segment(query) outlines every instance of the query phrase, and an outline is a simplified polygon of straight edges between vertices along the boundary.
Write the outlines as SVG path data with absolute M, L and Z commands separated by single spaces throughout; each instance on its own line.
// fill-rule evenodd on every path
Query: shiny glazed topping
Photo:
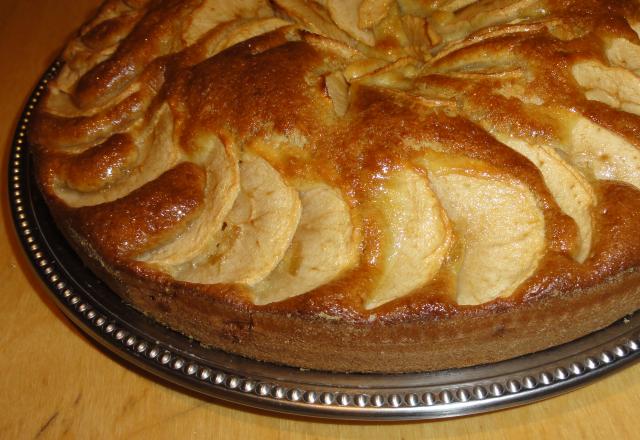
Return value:
M 38 110 L 30 136 L 36 151 L 39 179 L 50 204 L 61 213 L 79 239 L 88 241 L 105 264 L 188 285 L 251 307 L 305 311 L 359 320 L 390 319 L 429 313 L 475 313 L 556 292 L 590 287 L 640 263 L 640 4 L 630 0 L 555 1 L 513 0 L 372 0 L 114 1 L 108 1 L 65 50 L 65 66 Z

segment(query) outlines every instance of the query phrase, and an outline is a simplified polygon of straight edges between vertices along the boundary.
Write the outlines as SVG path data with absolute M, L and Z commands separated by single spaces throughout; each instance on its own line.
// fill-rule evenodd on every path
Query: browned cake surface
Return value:
M 40 184 L 59 226 L 88 265 L 136 308 L 204 343 L 254 358 L 303 367 L 345 371 L 416 371 L 464 366 L 504 359 L 566 342 L 603 327 L 640 307 L 640 129 L 640 4 L 634 1 L 443 0 L 439 1 L 209 1 L 108 1 L 65 50 L 65 66 L 40 106 L 30 134 Z

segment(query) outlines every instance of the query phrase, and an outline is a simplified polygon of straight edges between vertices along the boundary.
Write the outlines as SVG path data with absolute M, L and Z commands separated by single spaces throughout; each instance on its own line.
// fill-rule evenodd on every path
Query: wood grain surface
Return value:
M 0 140 L 3 150 L 2 172 L 2 220 L 5 237 L 0 242 L 0 369 L 0 439 L 42 438 L 116 438 L 325 439 L 441 439 L 595 438 L 640 439 L 640 365 L 636 365 L 580 390 L 528 406 L 482 415 L 442 421 L 383 424 L 342 423 L 278 416 L 202 399 L 171 387 L 122 362 L 100 349 L 71 324 L 53 304 L 32 272 L 16 240 L 7 206 L 6 183 L 7 155 L 17 118 L 29 92 L 66 40 L 98 4 L 100 0 L 0 0 Z

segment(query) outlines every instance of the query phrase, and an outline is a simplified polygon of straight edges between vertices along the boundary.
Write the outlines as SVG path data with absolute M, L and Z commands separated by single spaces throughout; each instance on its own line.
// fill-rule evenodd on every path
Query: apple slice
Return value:
M 310 31 L 342 42 L 350 46 L 354 46 L 355 42 L 350 36 L 336 25 L 331 19 L 329 13 L 320 6 L 312 2 L 308 2 L 301 0 L 273 0 L 273 5 L 289 17 L 304 26 Z
M 241 18 L 261 18 L 273 16 L 268 0 L 235 0 L 231 2 L 226 0 L 204 0 L 190 15 L 188 24 L 184 25 L 183 38 L 186 44 L 190 45 L 197 41 L 201 36 L 215 28 L 222 23 L 229 22 Z
M 640 189 L 640 152 L 638 148 L 619 135 L 597 124 L 582 116 L 574 117 L 571 132 L 570 146 L 567 151 L 575 165 L 591 172 L 595 178 L 603 180 L 616 180 L 628 183 Z
M 131 162 L 127 169 L 119 169 L 119 173 L 127 173 L 126 178 L 118 180 L 107 186 L 96 191 L 79 191 L 68 186 L 67 182 L 59 181 L 55 182 L 55 193 L 68 205 L 75 208 L 86 206 L 92 206 L 113 201 L 125 196 L 145 184 L 155 179 L 176 165 L 181 159 L 180 150 L 173 143 L 173 118 L 168 105 L 163 105 L 153 118 L 149 127 L 142 129 L 139 136 L 142 140 L 140 144 L 136 146 L 139 155 L 143 157 L 139 163 Z M 134 134 L 132 138 L 139 137 Z
M 358 262 L 359 231 L 353 226 L 349 207 L 338 191 L 324 184 L 318 184 L 301 191 L 302 212 L 299 225 L 290 247 L 274 271 L 250 290 L 255 304 L 262 305 L 280 301 L 308 292 L 335 279 Z
M 510 296 L 518 286 L 534 273 L 545 249 L 545 226 L 543 213 L 537 204 L 536 198 L 529 189 L 519 183 L 452 173 L 442 170 L 429 173 L 430 181 L 463 244 L 463 253 L 457 277 L 457 302 L 463 305 L 481 304 L 498 298 Z
M 549 12 L 546 8 L 536 7 L 537 0 L 491 0 L 471 3 L 454 12 L 450 9 L 434 15 L 430 21 L 434 26 L 437 33 L 445 37 L 445 43 L 461 40 L 478 30 L 508 23 L 515 20 L 527 9 L 527 18 L 540 18 Z M 459 7 L 465 2 L 458 2 Z
M 398 0 L 398 3 L 403 13 L 423 16 L 427 16 L 437 12 L 437 11 L 454 12 L 480 0 L 438 0 L 434 1 L 414 0 Z
M 150 4 L 151 0 L 123 0 L 123 3 L 134 9 L 139 9 L 145 7 L 149 2 Z
M 577 82 L 587 90 L 585 94 L 588 99 L 596 100 L 628 112 L 640 115 L 640 79 L 627 69 L 618 67 L 608 67 L 597 61 L 583 61 L 577 63 L 572 66 L 572 73 Z
M 389 10 L 394 0 L 361 0 L 358 13 L 358 26 L 362 29 L 371 29 L 383 20 L 389 12 Z
M 225 23 L 218 26 L 212 31 L 208 33 L 185 51 L 185 57 L 191 65 L 196 64 L 215 55 L 224 50 L 239 43 L 291 24 L 287 21 L 274 17 L 269 18 L 247 19 L 240 19 Z
M 325 77 L 325 84 L 327 92 L 332 102 L 334 111 L 335 111 L 336 115 L 341 117 L 346 114 L 349 104 L 349 85 L 341 71 L 336 71 L 329 74 Z
M 563 212 L 573 218 L 578 228 L 580 243 L 574 258 L 579 262 L 584 262 L 589 255 L 592 243 L 593 227 L 593 211 L 597 203 L 597 199 L 594 190 L 582 174 L 566 161 L 551 146 L 540 144 L 533 144 L 512 137 L 496 135 L 498 140 L 526 157 L 539 169 L 542 174 L 547 187 Z
M 398 90 L 408 90 L 412 85 L 412 78 L 415 78 L 420 71 L 419 63 L 413 58 L 405 57 L 397 60 L 371 72 L 362 75 L 352 81 L 364 85 Z
M 137 80 L 133 82 L 112 100 L 88 109 L 79 108 L 73 102 L 70 95 L 66 93 L 55 84 L 46 96 L 38 118 L 33 122 L 30 137 L 32 143 L 37 146 L 45 146 L 69 153 L 80 153 L 105 140 L 113 134 L 129 131 L 145 117 L 164 81 L 164 74 L 161 64 L 151 64 Z
M 438 9 L 450 12 L 454 12 L 472 4 L 479 0 L 449 0 L 442 3 L 442 7 L 441 5 Z
M 222 227 L 224 219 L 230 211 L 239 193 L 239 171 L 238 162 L 232 147 L 223 143 L 217 136 L 209 133 L 200 133 L 196 138 L 197 149 L 202 152 L 202 165 L 207 171 L 207 178 L 205 192 L 205 203 L 201 213 L 187 228 L 184 232 L 171 242 L 138 256 L 138 260 L 157 266 L 163 271 L 171 273 L 173 267 L 191 261 L 212 245 Z
M 382 242 L 382 253 L 380 267 L 381 273 L 375 286 L 365 301 L 365 308 L 372 309 L 408 294 L 432 280 L 439 271 L 452 243 L 452 232 L 443 208 L 431 189 L 425 177 L 410 169 L 403 169 L 392 174 L 384 186 L 375 197 L 374 206 L 384 219 Z
M 479 30 L 463 40 L 452 41 L 437 52 L 429 61 L 441 71 L 445 72 L 457 70 L 466 71 L 477 71 L 479 67 L 482 71 L 488 67 L 505 66 L 521 67 L 519 58 L 511 48 L 499 42 L 491 42 L 503 36 L 520 33 L 531 33 L 546 28 L 554 23 L 553 20 L 530 23 L 506 25 Z M 492 57 L 486 57 L 487 51 L 491 51 Z
M 475 2 L 464 7 L 455 12 L 456 21 L 470 24 L 470 32 L 492 26 L 508 23 L 522 16 L 524 11 L 528 9 L 531 10 L 525 15 L 529 18 L 539 17 L 548 13 L 548 10 L 540 6 L 537 6 L 538 0 L 491 0 L 489 1 Z
M 628 40 L 623 38 L 617 38 L 610 41 L 606 50 L 606 54 L 608 59 L 613 65 L 633 71 L 636 75 L 640 75 L 640 46 L 632 43 Z
M 100 50 L 93 50 L 78 40 L 74 40 L 68 46 L 63 55 L 65 62 L 59 73 L 49 86 L 50 92 L 62 92 L 68 95 L 71 95 L 74 87 L 78 80 L 94 66 L 110 58 L 118 47 L 116 45 Z M 71 104 L 71 97 L 69 96 L 69 101 Z
M 366 58 L 358 59 L 346 66 L 343 73 L 347 82 L 352 82 L 364 76 L 372 73 L 382 68 L 388 64 L 387 61 L 378 59 Z
M 182 44 L 174 39 L 173 34 L 193 9 L 193 5 L 188 2 L 171 4 L 169 14 L 166 8 L 149 8 L 137 24 L 123 40 L 110 58 L 94 66 L 83 75 L 77 82 L 73 90 L 72 98 L 77 107 L 81 109 L 89 109 L 109 103 L 131 84 L 136 81 L 145 82 L 141 77 L 148 67 L 166 62 L 165 56 L 178 52 L 183 48 Z
M 240 163 L 240 182 L 241 190 L 231 210 L 224 221 L 224 227 L 205 258 L 198 259 L 178 269 L 174 275 L 176 279 L 197 283 L 209 284 L 222 283 L 234 283 L 255 284 L 271 273 L 280 261 L 289 247 L 299 222 L 301 210 L 301 203 L 296 190 L 287 185 L 278 172 L 266 161 L 257 155 L 245 152 Z
M 357 40 L 370 46 L 375 46 L 375 38 L 372 32 L 368 30 L 360 28 L 359 23 L 359 12 L 362 0 L 327 0 L 327 7 L 332 18 L 338 27 Z
M 429 36 L 427 22 L 425 18 L 407 15 L 401 17 L 402 27 L 407 39 L 408 44 L 415 56 L 416 56 L 420 59 L 431 59 L 430 49 L 432 45 L 431 39 Z
M 96 16 L 84 25 L 79 36 L 69 43 L 62 56 L 65 62 L 56 77 L 49 85 L 49 90 L 59 89 L 71 95 L 75 84 L 89 69 L 111 57 L 118 47 L 118 43 L 124 39 L 143 15 L 138 11 L 133 11 L 127 6 L 120 2 L 104 2 Z M 105 32 L 106 27 L 109 31 Z

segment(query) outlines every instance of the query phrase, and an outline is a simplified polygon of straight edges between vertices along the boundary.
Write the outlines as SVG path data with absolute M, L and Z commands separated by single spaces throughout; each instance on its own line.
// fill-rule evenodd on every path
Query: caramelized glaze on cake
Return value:
M 249 357 L 301 367 L 345 371 L 421 371 L 497 361 L 563 343 L 600 328 L 640 308 L 640 62 L 640 3 L 629 0 L 404 0 L 108 1 L 66 48 L 63 68 L 37 110 L 30 133 L 40 185 L 57 223 L 86 263 L 126 300 L 154 318 L 207 344 Z

